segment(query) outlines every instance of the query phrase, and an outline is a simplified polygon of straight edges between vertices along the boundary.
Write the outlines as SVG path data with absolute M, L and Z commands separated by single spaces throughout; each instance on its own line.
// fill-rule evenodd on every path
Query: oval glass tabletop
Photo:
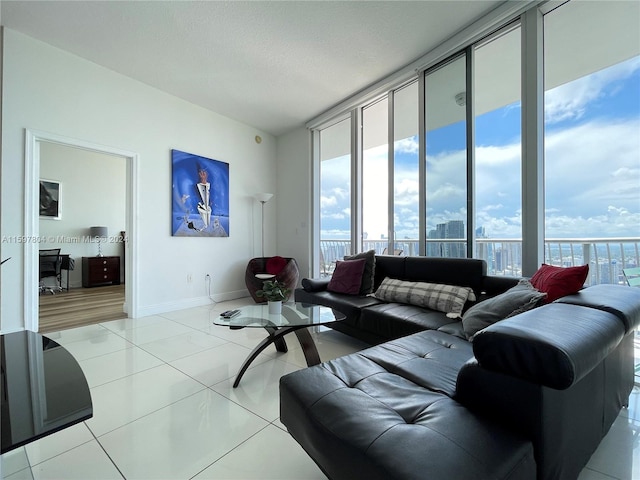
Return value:
M 325 306 L 296 302 L 282 304 L 282 314 L 270 314 L 267 303 L 245 306 L 238 309 L 240 313 L 230 318 L 225 318 L 221 316 L 214 319 L 214 324 L 233 328 L 254 327 L 281 327 L 304 326 L 323 325 L 345 319 L 345 315 L 338 311 Z

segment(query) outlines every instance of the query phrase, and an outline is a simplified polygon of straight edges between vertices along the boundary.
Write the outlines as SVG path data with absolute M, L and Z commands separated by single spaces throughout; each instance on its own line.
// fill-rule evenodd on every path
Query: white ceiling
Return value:
M 22 1 L 1 0 L 1 24 L 225 116 L 256 127 L 277 136 L 298 127 L 348 97 L 417 59 L 471 23 L 501 4 L 503 0 L 441 1 L 70 1 Z

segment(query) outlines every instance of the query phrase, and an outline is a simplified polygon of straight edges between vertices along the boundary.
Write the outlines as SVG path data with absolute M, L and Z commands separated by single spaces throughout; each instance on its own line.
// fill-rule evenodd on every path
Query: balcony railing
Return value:
M 591 265 L 587 284 L 624 284 L 624 279 L 622 269 L 640 266 L 640 238 L 565 238 L 545 240 L 545 263 L 558 266 L 565 266 Z M 487 263 L 488 274 L 521 277 L 522 241 L 518 239 L 499 239 L 477 238 L 475 242 L 475 251 L 474 258 L 484 259 Z M 347 240 L 326 240 L 321 240 L 321 273 L 325 275 L 331 274 L 336 261 L 351 253 L 351 243 Z M 466 256 L 466 242 L 458 239 L 428 239 L 427 244 L 427 256 L 442 257 L 457 257 L 462 258 Z M 419 241 L 414 239 L 404 239 L 395 242 L 393 253 L 387 250 L 388 242 L 381 240 L 364 240 L 363 250 L 375 250 L 377 254 L 391 254 L 417 257 Z

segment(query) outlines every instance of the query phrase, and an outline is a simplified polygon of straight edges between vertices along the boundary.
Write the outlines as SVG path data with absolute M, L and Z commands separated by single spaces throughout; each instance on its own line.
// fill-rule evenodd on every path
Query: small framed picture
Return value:
M 61 186 L 60 182 L 51 180 L 40 179 L 40 190 L 39 197 L 40 201 L 39 212 L 40 218 L 59 220 L 61 219 L 61 201 L 60 203 L 61 195 Z

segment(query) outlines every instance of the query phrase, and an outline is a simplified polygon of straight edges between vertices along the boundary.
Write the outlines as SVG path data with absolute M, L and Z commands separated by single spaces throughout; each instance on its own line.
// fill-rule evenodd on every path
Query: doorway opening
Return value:
M 132 318 L 137 317 L 137 273 L 135 268 L 137 256 L 137 222 L 134 214 L 137 210 L 137 185 L 138 157 L 137 153 L 85 141 L 27 129 L 25 151 L 25 232 L 28 238 L 40 238 L 40 180 L 41 176 L 40 165 L 42 147 L 51 145 L 64 146 L 84 151 L 88 154 L 99 154 L 114 158 L 124 159 L 125 167 L 125 178 L 124 236 L 122 244 L 116 248 L 122 248 L 122 264 L 124 287 L 124 316 Z M 34 331 L 39 331 L 39 242 L 30 242 L 25 245 L 24 267 L 25 315 L 25 328 Z M 80 268 L 76 275 L 81 275 L 83 259 L 77 258 L 74 268 Z M 88 182 L 100 180 L 98 179 L 84 179 Z M 114 233 L 120 235 L 120 231 Z M 69 315 L 74 314 L 70 310 Z M 114 285 L 116 291 L 118 286 Z

